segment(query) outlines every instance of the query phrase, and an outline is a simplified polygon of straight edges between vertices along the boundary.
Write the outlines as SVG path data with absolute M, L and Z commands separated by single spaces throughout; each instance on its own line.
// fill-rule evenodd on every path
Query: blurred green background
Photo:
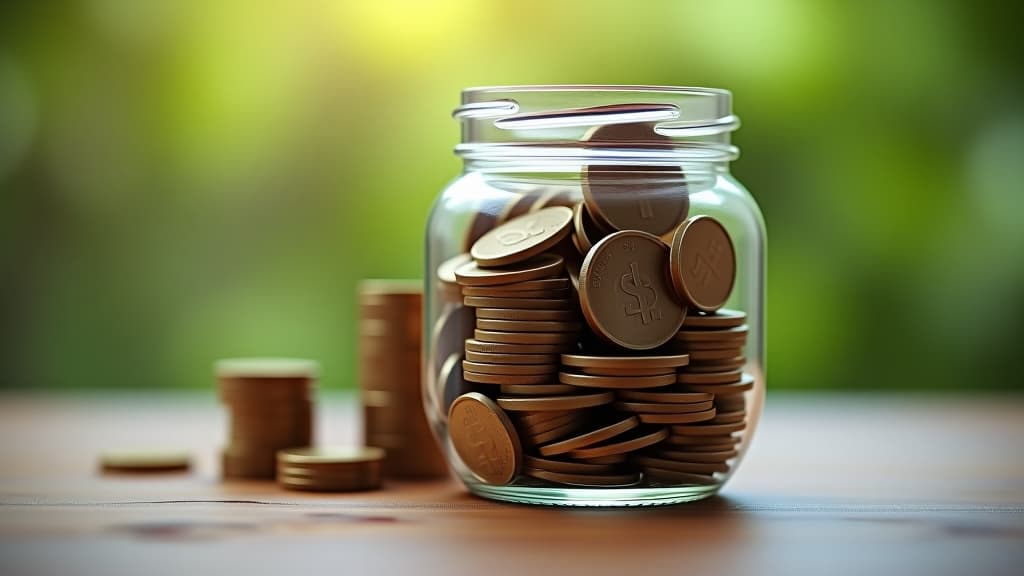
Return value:
M 609 2 L 368 0 L 361 2 L 95 1 L 4 3 L 0 18 L 0 384 L 9 388 L 209 387 L 212 360 L 233 355 L 294 355 L 322 360 L 326 389 L 355 385 L 355 285 L 361 277 L 420 277 L 424 221 L 434 196 L 461 167 L 451 151 L 459 132 L 450 115 L 463 86 L 544 83 L 629 83 L 714 86 L 731 89 L 744 126 L 734 137 L 744 154 L 732 169 L 760 201 L 769 229 L 768 364 L 770 389 L 1021 389 L 1017 367 L 1024 313 L 1024 54 L 1014 3 L 921 1 L 831 2 L 810 0 Z

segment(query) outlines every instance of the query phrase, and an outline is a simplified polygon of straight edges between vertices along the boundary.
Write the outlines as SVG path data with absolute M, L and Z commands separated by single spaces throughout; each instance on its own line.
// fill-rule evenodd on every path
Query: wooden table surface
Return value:
M 492 503 L 471 497 L 454 481 L 408 484 L 391 483 L 382 491 L 352 494 L 307 494 L 282 491 L 270 482 L 220 482 L 214 458 L 225 437 L 225 416 L 211 393 L 186 395 L 0 396 L 0 576 L 30 575 L 384 573 L 492 574 L 496 573 L 625 574 L 1024 574 L 1024 397 L 848 396 L 769 396 L 760 429 L 744 464 L 718 497 L 699 503 L 652 509 L 561 509 Z M 198 461 L 191 473 L 148 477 L 102 476 L 95 471 L 100 449 L 134 446 L 181 446 L 193 451 Z M 350 396 L 330 396 L 320 403 L 318 433 L 324 444 L 357 442 L 358 416 Z

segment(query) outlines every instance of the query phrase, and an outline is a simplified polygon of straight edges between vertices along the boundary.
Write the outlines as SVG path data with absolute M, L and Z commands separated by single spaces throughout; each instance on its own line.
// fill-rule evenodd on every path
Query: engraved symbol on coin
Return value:
M 467 412 L 463 422 L 471 432 L 472 446 L 476 451 L 477 460 L 476 465 L 481 473 L 489 475 L 498 471 L 501 464 L 498 449 L 493 439 L 488 438 L 486 425 L 480 420 L 473 409 Z
M 545 226 L 538 224 L 538 218 L 532 218 L 522 224 L 524 225 L 520 228 L 518 227 L 502 231 L 497 237 L 498 242 L 505 246 L 510 246 L 521 242 L 531 237 L 545 233 Z
M 620 281 L 620 287 L 626 293 L 634 297 L 637 301 L 632 305 L 627 304 L 624 308 L 626 314 L 631 316 L 639 314 L 644 325 L 650 324 L 654 320 L 661 320 L 660 310 L 656 307 L 658 294 L 651 286 L 650 280 L 643 279 L 640 275 L 636 261 L 630 263 L 628 272 L 622 275 Z
M 697 254 L 692 268 L 695 278 L 702 286 L 706 287 L 713 281 L 712 277 L 718 278 L 717 264 L 725 248 L 722 243 L 712 239 L 708 244 L 706 250 Z
M 654 212 L 653 208 L 649 199 L 643 198 L 638 201 L 638 205 L 641 219 L 648 220 L 652 219 L 654 216 Z

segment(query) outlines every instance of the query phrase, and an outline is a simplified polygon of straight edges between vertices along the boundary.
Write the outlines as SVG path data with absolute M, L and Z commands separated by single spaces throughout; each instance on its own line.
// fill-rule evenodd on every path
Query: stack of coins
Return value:
M 230 409 L 229 444 L 222 453 L 222 473 L 225 478 L 272 479 L 275 474 L 277 450 L 309 446 L 313 437 L 313 414 L 312 397 L 319 368 L 314 361 L 286 359 L 234 359 L 218 361 L 215 367 L 221 401 Z
M 423 406 L 421 383 L 422 305 L 422 284 L 418 281 L 399 281 L 369 280 L 361 283 L 359 291 L 360 317 L 360 379 L 364 409 L 364 436 L 366 445 L 382 448 L 387 453 L 382 465 L 385 476 L 399 478 L 429 478 L 447 475 L 447 467 L 427 424 Z
M 376 489 L 380 487 L 382 478 L 381 463 L 385 456 L 384 450 L 377 448 L 357 447 L 322 447 L 292 449 L 279 451 L 277 457 L 277 480 L 283 487 L 294 490 L 317 491 L 355 491 Z

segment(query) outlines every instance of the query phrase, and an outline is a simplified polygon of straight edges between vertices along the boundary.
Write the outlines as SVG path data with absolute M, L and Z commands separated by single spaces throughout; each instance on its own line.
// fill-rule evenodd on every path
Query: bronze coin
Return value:
M 731 435 L 731 433 L 723 433 L 719 432 L 713 435 L 699 436 L 671 434 L 666 441 L 669 444 L 681 446 L 687 446 L 686 450 L 698 450 L 708 446 L 725 447 L 717 449 L 732 449 L 741 441 L 740 437 Z
M 496 374 L 479 373 L 463 369 L 463 378 L 468 382 L 472 382 L 484 384 L 503 384 L 507 385 L 514 384 L 520 385 L 541 384 L 551 383 L 554 379 L 554 374 L 526 375 Z
M 719 350 L 741 348 L 746 345 L 746 337 L 742 338 L 735 338 L 727 340 L 715 341 L 703 341 L 680 343 L 681 347 L 689 352 Z
M 667 265 L 667 248 L 656 236 L 638 231 L 624 231 L 612 234 L 598 242 L 585 259 L 581 270 L 579 298 L 584 317 L 595 333 L 609 341 L 630 350 L 644 350 L 657 347 L 671 339 L 678 331 L 686 315 L 686 308 L 675 301 L 665 273 Z
M 519 196 L 500 193 L 492 190 L 490 194 L 483 196 L 468 228 L 464 243 L 465 250 L 469 250 L 477 240 L 497 224 L 499 215 L 505 211 L 506 207 L 519 200 Z
M 730 359 L 692 363 L 681 371 L 688 373 L 717 373 L 735 370 L 743 367 L 746 363 L 746 358 L 741 355 Z
M 706 393 L 680 392 L 647 391 L 635 390 L 623 390 L 616 393 L 620 398 L 627 401 L 638 402 L 669 403 L 694 404 L 699 404 L 714 399 L 714 395 Z
M 465 353 L 466 360 L 476 362 L 496 364 L 553 364 L 557 365 L 559 362 L 559 356 L 555 354 L 511 354 L 503 353 L 499 354 L 476 352 L 468 350 Z
M 689 359 L 687 354 L 650 356 L 592 356 L 576 354 L 563 354 L 560 359 L 564 365 L 585 368 L 612 368 L 619 369 L 642 368 L 674 368 L 688 365 Z
M 675 382 L 676 378 L 675 374 L 656 376 L 620 377 L 610 376 L 599 376 L 561 372 L 557 375 L 560 383 L 576 386 L 594 388 L 628 389 L 643 388 L 651 388 L 669 385 Z
M 465 351 L 470 351 L 495 354 L 552 354 L 564 352 L 566 346 L 563 344 L 511 344 L 492 342 L 487 342 L 475 339 L 465 339 Z
M 662 403 L 618 401 L 613 404 L 614 408 L 621 411 L 644 414 L 654 414 L 658 413 L 669 414 L 678 414 L 704 412 L 713 409 L 713 402 L 709 400 L 704 402 L 690 403 Z
M 436 273 L 439 281 L 443 284 L 453 285 L 458 283 L 455 274 L 455 270 L 465 264 L 472 261 L 471 255 L 467 253 L 462 253 L 444 261 L 437 268 Z
M 465 296 L 474 296 L 494 298 L 512 298 L 567 299 L 572 297 L 571 289 L 546 290 L 524 291 L 504 291 L 494 290 L 489 287 L 475 287 L 467 286 L 462 288 L 462 294 Z
M 525 397 L 510 398 L 505 396 L 497 400 L 498 405 L 507 410 L 514 411 L 557 411 L 574 410 L 609 404 L 614 400 L 614 394 L 610 392 L 601 392 L 590 394 L 555 396 Z
M 577 416 L 579 411 L 569 410 L 564 411 L 552 411 L 530 412 L 522 412 L 516 414 L 516 420 L 524 423 L 528 425 L 536 424 L 554 419 L 563 418 L 570 415 Z
M 616 469 L 614 465 L 602 464 L 595 464 L 557 460 L 524 455 L 524 468 L 529 468 L 569 474 L 604 474 L 613 473 Z
M 745 396 L 738 394 L 733 395 L 717 396 L 716 395 L 715 400 L 716 409 L 720 412 L 729 412 L 745 410 L 746 404 Z
M 519 321 L 575 321 L 579 320 L 579 313 L 575 310 L 551 310 L 539 309 L 535 310 L 527 309 L 499 308 L 476 308 L 476 317 L 480 319 L 508 320 Z
M 463 349 L 465 339 L 471 332 L 475 324 L 474 310 L 459 303 L 446 306 L 439 319 L 434 325 L 431 336 L 433 367 L 441 366 L 451 354 L 459 352 Z M 387 357 L 393 357 L 393 350 L 386 350 L 383 354 Z M 384 365 L 387 361 L 381 361 L 380 364 Z
M 102 472 L 131 473 L 158 473 L 182 471 L 187 471 L 191 465 L 191 455 L 184 451 L 151 449 L 149 450 L 122 450 L 104 451 L 100 456 L 100 464 Z
M 574 459 L 577 461 L 589 464 L 608 465 L 612 465 L 614 466 L 624 464 L 628 462 L 628 454 L 612 454 L 610 455 L 588 458 Z
M 691 350 L 689 353 L 692 361 L 697 362 L 716 361 L 729 360 L 741 356 L 743 352 L 742 348 L 727 348 L 725 349 L 703 350 Z
M 685 221 L 676 228 L 671 241 L 670 271 L 673 285 L 678 295 L 697 309 L 708 312 L 718 309 L 725 303 L 732 291 L 736 271 L 735 252 L 729 234 L 719 221 L 707 216 L 695 216 Z
M 483 330 L 507 332 L 528 332 L 577 333 L 581 328 L 581 324 L 577 322 L 533 321 L 497 320 L 477 318 L 476 327 Z
M 662 449 L 655 452 L 658 456 L 662 458 L 684 462 L 725 462 L 739 455 L 738 451 L 732 449 L 717 451 L 683 451 Z
M 636 484 L 640 479 L 640 474 L 636 473 L 608 474 L 574 474 L 555 472 L 540 469 L 526 468 L 523 474 L 545 481 L 572 486 L 593 487 L 622 487 Z
M 616 230 L 642 230 L 660 236 L 685 219 L 689 210 L 689 198 L 682 168 L 674 166 L 588 165 L 584 169 L 581 181 L 584 199 L 595 220 L 601 224 Z M 584 136 L 584 140 L 593 143 L 616 144 L 631 148 L 640 145 L 649 148 L 671 147 L 670 139 L 655 132 L 651 123 L 627 123 L 596 126 Z
M 715 394 L 717 398 L 721 396 L 733 395 L 742 393 L 752 389 L 754 382 L 753 377 L 745 373 L 740 381 L 726 384 L 707 384 L 703 385 L 689 384 L 681 385 L 689 391 L 698 392 L 707 392 Z
M 572 386 L 560 384 L 527 384 L 521 385 L 510 384 L 506 385 L 501 385 L 500 390 L 503 394 L 522 395 L 555 395 L 575 393 L 578 390 Z
M 708 422 L 710 424 L 731 424 L 741 422 L 746 418 L 746 412 L 743 410 L 738 410 L 736 411 L 726 412 L 718 411 L 715 418 Z
M 526 364 L 497 364 L 481 363 L 464 360 L 462 366 L 464 370 L 479 373 L 487 374 L 510 375 L 553 375 L 558 369 L 557 365 L 545 364 L 534 365 Z
M 484 268 L 473 262 L 467 263 L 455 269 L 455 275 L 460 285 L 470 286 L 485 286 L 516 283 L 558 276 L 564 268 L 564 262 L 562 258 L 553 254 L 541 254 L 536 257 L 513 265 L 500 268 Z
M 575 333 L 569 332 L 500 332 L 487 330 L 475 329 L 474 334 L 475 339 L 486 342 L 514 344 L 571 344 L 575 343 L 577 338 Z
M 471 254 L 479 266 L 486 267 L 504 266 L 527 260 L 550 249 L 569 234 L 573 215 L 571 209 L 561 206 L 554 206 L 514 218 L 503 223 L 484 234 L 472 247 Z
M 744 339 L 748 332 L 748 328 L 745 324 L 741 326 L 716 330 L 698 329 L 688 330 L 684 329 L 679 331 L 676 335 L 676 339 L 687 343 L 703 341 L 714 341 Z
M 584 203 L 580 203 L 573 207 L 573 217 L 574 239 L 575 245 L 581 255 L 585 256 L 592 248 L 594 244 L 607 235 L 595 225 Z
M 506 485 L 514 479 L 521 465 L 522 450 L 518 435 L 512 423 L 504 411 L 489 398 L 479 393 L 471 392 L 458 397 L 452 405 L 449 415 L 449 436 L 453 447 L 465 466 L 485 483 L 493 485 Z
M 719 384 L 726 384 L 738 382 L 742 379 L 743 373 L 741 370 L 731 370 L 729 371 L 721 372 L 699 373 L 681 372 L 677 374 L 677 382 L 683 384 L 694 384 L 698 385 Z
M 506 308 L 534 310 L 538 309 L 551 310 L 570 310 L 574 309 L 575 305 L 574 301 L 568 298 L 559 299 L 537 298 L 507 298 L 466 296 L 463 300 L 466 306 L 481 308 Z
M 716 411 L 713 407 L 705 411 L 699 412 L 668 414 L 662 413 L 643 413 L 637 414 L 642 423 L 652 424 L 671 424 L 676 425 L 703 422 L 711 419 L 716 415 Z
M 709 486 L 715 485 L 718 481 L 711 476 L 698 474 L 694 474 L 662 469 L 651 467 L 646 467 L 642 469 L 644 480 L 648 480 L 659 485 L 684 486 L 688 485 Z
M 588 432 L 563 440 L 538 447 L 540 454 L 544 456 L 550 456 L 567 453 L 573 450 L 587 447 L 608 440 L 639 426 L 640 422 L 634 415 L 627 418 Z
M 580 459 L 593 458 L 612 455 L 630 453 L 655 444 L 663 440 L 668 436 L 669 432 L 668 428 L 660 428 L 652 432 L 649 432 L 624 440 L 616 442 L 574 450 L 569 453 L 571 457 Z
M 582 421 L 574 419 L 549 430 L 535 434 L 523 433 L 521 438 L 531 446 L 536 446 L 566 437 L 577 432 L 583 425 Z
M 571 289 L 571 283 L 568 278 L 546 278 L 544 279 L 527 281 L 510 284 L 505 284 L 481 287 L 464 287 L 464 289 L 473 288 L 474 291 L 484 291 L 488 293 L 507 295 L 507 297 L 513 297 L 523 292 L 529 292 L 542 291 L 555 293 L 567 291 Z
M 463 371 L 461 368 L 461 358 L 459 354 L 455 353 L 450 355 L 443 364 L 438 374 L 438 381 L 443 387 L 443 405 L 441 409 L 443 413 L 442 417 L 446 420 L 452 403 L 460 396 L 472 390 L 472 386 L 465 381 L 463 377 Z
M 526 434 L 535 435 L 547 432 L 564 426 L 570 423 L 579 421 L 580 419 L 576 413 L 568 412 L 557 417 L 536 423 L 529 423 L 517 418 L 517 429 L 521 430 Z
M 689 314 L 684 322 L 683 327 L 687 329 L 722 329 L 731 328 L 743 325 L 745 323 L 747 316 L 745 312 L 729 309 L 721 308 L 711 313 L 705 313 L 696 311 L 692 314 Z
M 625 377 L 638 376 L 660 376 L 668 374 L 675 375 L 675 370 L 671 368 L 591 368 L 585 367 L 580 369 L 583 374 L 601 376 Z
M 729 471 L 730 466 L 722 462 L 685 462 L 642 455 L 633 458 L 634 461 L 644 467 L 650 467 L 665 470 L 670 470 L 695 474 L 704 474 L 723 473 Z
M 673 435 L 682 436 L 708 436 L 728 434 L 746 429 L 746 421 L 732 424 L 720 424 L 712 425 L 702 424 L 689 426 L 685 425 L 672 426 L 672 431 Z

